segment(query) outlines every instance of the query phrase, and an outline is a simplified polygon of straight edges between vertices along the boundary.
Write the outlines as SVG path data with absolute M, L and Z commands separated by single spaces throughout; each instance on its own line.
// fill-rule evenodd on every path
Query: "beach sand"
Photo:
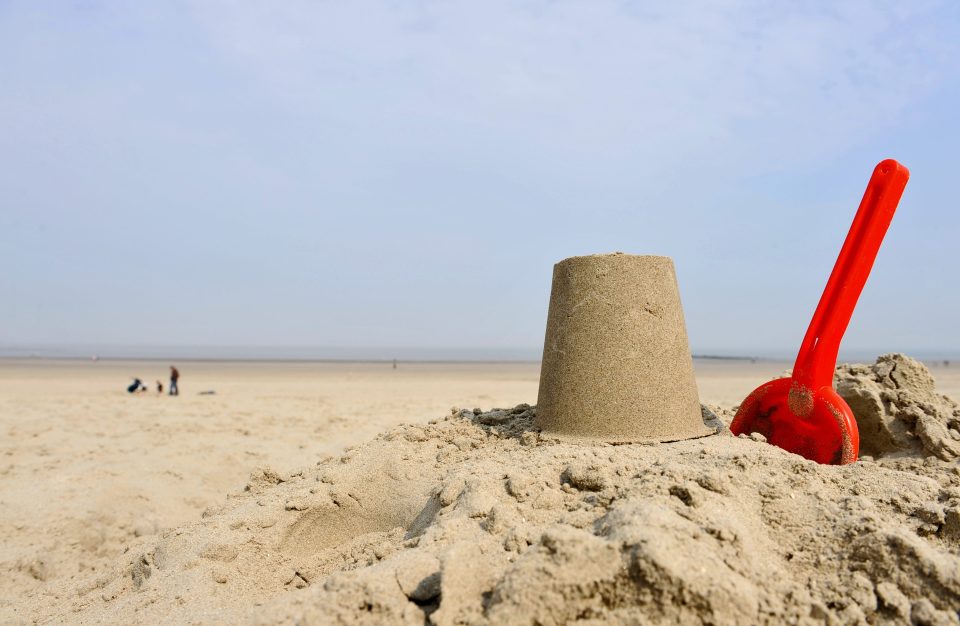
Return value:
M 117 569 L 139 589 L 157 563 L 137 566 L 140 551 L 155 559 L 157 542 L 179 529 L 205 528 L 238 497 L 265 488 L 264 502 L 281 497 L 266 487 L 317 472 L 317 463 L 402 424 L 422 424 L 450 413 L 451 407 L 488 409 L 535 402 L 539 372 L 536 364 L 441 364 L 325 363 L 206 362 L 178 363 L 182 375 L 180 397 L 158 396 L 152 389 L 155 378 L 166 382 L 166 362 L 0 360 L 0 490 L 0 622 L 47 620 L 109 621 L 113 610 L 121 621 L 157 619 L 176 605 L 175 622 L 226 622 L 251 619 L 246 605 L 230 616 L 215 602 L 211 605 L 165 597 L 177 593 L 158 575 L 151 601 L 158 612 L 139 613 L 130 590 L 116 588 Z M 702 402 L 730 408 L 759 383 L 782 373 L 788 362 L 697 361 L 697 378 Z M 284 582 L 291 564 L 284 561 L 255 594 L 261 604 L 289 590 L 311 586 L 296 570 Z M 286 527 L 279 543 L 312 554 L 328 548 L 335 531 L 321 539 Z M 932 366 L 940 392 L 960 398 L 960 367 Z M 233 564 L 236 549 L 226 542 L 213 578 L 241 578 Z M 412 501 L 429 494 L 434 482 L 413 472 Z M 147 394 L 129 395 L 123 389 L 133 376 L 139 376 L 152 388 Z M 268 623 L 282 617 L 298 620 L 302 615 L 268 612 L 255 619 Z M 284 492 L 278 509 L 296 514 L 298 505 Z M 420 448 L 407 449 L 402 472 L 410 472 Z M 481 426 L 454 426 L 463 437 L 475 436 Z M 570 459 L 561 455 L 543 465 L 560 463 L 569 476 Z M 687 444 L 683 454 L 700 455 L 701 444 Z M 381 519 L 367 530 L 387 533 Z M 200 546 L 201 553 L 217 553 L 217 546 Z M 728 445 L 715 438 L 708 446 Z M 790 456 L 776 451 L 771 459 Z M 109 603 L 121 596 L 115 610 Z M 386 446 L 384 456 L 397 452 Z
M 422 422 L 447 412 L 454 403 L 488 408 L 535 400 L 538 375 L 537 364 L 400 364 L 395 371 L 390 363 L 180 362 L 180 397 L 158 396 L 152 388 L 159 377 L 166 390 L 167 362 L 6 360 L 0 362 L 0 535 L 0 624 L 28 594 L 40 592 L 45 582 L 103 566 L 120 554 L 129 539 L 197 519 L 206 507 L 221 503 L 227 493 L 242 487 L 253 468 L 264 464 L 285 470 L 314 464 L 322 456 L 337 453 L 401 422 Z M 137 375 L 151 388 L 149 393 L 130 395 L 124 388 Z

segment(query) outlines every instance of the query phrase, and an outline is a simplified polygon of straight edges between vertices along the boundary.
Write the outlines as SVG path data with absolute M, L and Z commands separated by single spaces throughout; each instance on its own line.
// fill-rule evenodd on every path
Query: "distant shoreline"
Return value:
M 541 360 L 511 359 L 366 359 L 356 358 L 352 359 L 318 358 L 241 357 L 178 357 L 103 356 L 98 358 L 78 356 L 28 356 L 0 355 L 0 361 L 61 361 L 106 362 L 110 363 L 135 361 L 139 362 L 216 363 L 272 363 L 361 364 L 422 364 L 539 364 Z
M 12 355 L 0 354 L 0 361 L 35 362 L 49 361 L 90 362 L 124 362 L 137 361 L 142 362 L 253 363 L 305 363 L 330 364 L 417 364 L 541 364 L 541 359 L 499 358 L 369 358 L 275 357 L 224 357 L 202 356 L 119 356 L 115 355 L 103 356 L 53 355 Z M 789 360 L 781 357 L 754 357 L 693 354 L 692 359 L 703 361 L 779 362 Z
M 166 353 L 149 349 L 142 352 L 119 350 L 106 350 L 102 353 L 65 349 L 41 349 L 37 350 L 0 348 L 0 361 L 32 362 L 51 361 L 88 362 L 125 362 L 130 361 L 153 362 L 266 363 L 389 364 L 394 362 L 408 364 L 513 364 L 540 364 L 539 350 L 534 358 L 532 350 L 470 350 L 398 349 L 396 357 L 383 355 L 384 349 L 317 349 L 312 355 L 310 350 L 303 350 L 303 354 L 282 354 L 283 349 L 263 349 L 259 355 L 256 349 L 211 349 L 209 353 L 199 349 L 175 348 Z M 745 355 L 714 353 L 693 353 L 693 360 L 703 362 L 750 362 L 754 363 L 793 362 L 794 355 Z M 922 361 L 936 363 L 945 361 L 960 362 L 960 357 L 947 354 L 933 354 L 920 351 L 905 353 Z M 873 362 L 876 356 L 892 350 L 870 353 L 863 351 L 840 355 L 840 362 Z

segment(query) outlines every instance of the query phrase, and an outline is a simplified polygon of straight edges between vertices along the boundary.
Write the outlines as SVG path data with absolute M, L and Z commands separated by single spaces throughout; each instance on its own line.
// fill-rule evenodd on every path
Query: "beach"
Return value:
M 13 359 L 0 361 L 0 530 L 5 538 L 0 553 L 0 622 L 29 622 L 76 611 L 77 584 L 114 570 L 129 550 L 179 527 L 190 527 L 219 509 L 234 495 L 249 491 L 251 476 L 302 476 L 320 463 L 402 424 L 423 425 L 466 408 L 488 410 L 536 402 L 539 368 L 537 363 L 380 363 L 236 362 L 180 362 L 180 397 L 155 393 L 154 380 L 168 384 L 166 361 L 56 361 Z M 697 360 L 695 365 L 701 402 L 729 409 L 760 382 L 781 374 L 790 364 L 776 361 Z M 931 363 L 939 392 L 960 398 L 960 368 Z M 123 389 L 135 375 L 150 387 L 146 393 L 129 394 Z
M 960 100 L 960 5 L 954 2 L 647 3 L 627 2 L 40 2 L 0 1 L 0 266 L 0 626 L 87 624 L 226 626 L 960 626 L 960 292 L 956 256 L 960 225 L 954 181 Z
M 9 360 L 0 363 L 0 530 L 5 538 L 0 553 L 0 603 L 6 612 L 57 579 L 103 565 L 122 551 L 126 540 L 197 519 L 206 507 L 221 503 L 228 493 L 242 487 L 253 468 L 266 465 L 288 472 L 371 438 L 377 433 L 402 422 L 420 422 L 449 412 L 454 404 L 489 407 L 535 400 L 538 370 L 535 364 L 400 364 L 395 371 L 390 363 L 196 362 L 181 364 L 181 396 L 158 395 L 153 387 L 157 377 L 167 386 L 167 362 Z M 151 387 L 146 394 L 127 394 L 124 388 L 137 375 Z

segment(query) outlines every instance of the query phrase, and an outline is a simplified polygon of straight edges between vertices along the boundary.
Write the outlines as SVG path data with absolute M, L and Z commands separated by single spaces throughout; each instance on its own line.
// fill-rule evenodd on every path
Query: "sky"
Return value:
M 951 1 L 835 2 L 428 1 L 282 2 L 0 2 L 0 347 L 81 346 L 267 346 L 359 348 L 384 357 L 403 348 L 538 353 L 542 345 L 553 264 L 568 256 L 616 251 L 673 257 L 693 352 L 793 357 L 876 162 L 891 156 L 911 169 L 911 179 L 843 343 L 845 354 L 908 351 L 920 355 L 960 355 L 960 217 L 955 180 L 960 130 L 960 4 Z

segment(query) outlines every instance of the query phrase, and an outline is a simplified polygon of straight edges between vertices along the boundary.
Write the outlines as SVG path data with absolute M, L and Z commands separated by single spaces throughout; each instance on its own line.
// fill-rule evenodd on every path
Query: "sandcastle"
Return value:
M 717 429 L 703 423 L 680 298 L 672 259 L 661 256 L 640 256 L 616 253 L 567 258 L 555 265 L 542 363 L 536 425 L 547 435 L 568 439 L 600 440 L 614 443 L 675 441 L 714 434 Z

